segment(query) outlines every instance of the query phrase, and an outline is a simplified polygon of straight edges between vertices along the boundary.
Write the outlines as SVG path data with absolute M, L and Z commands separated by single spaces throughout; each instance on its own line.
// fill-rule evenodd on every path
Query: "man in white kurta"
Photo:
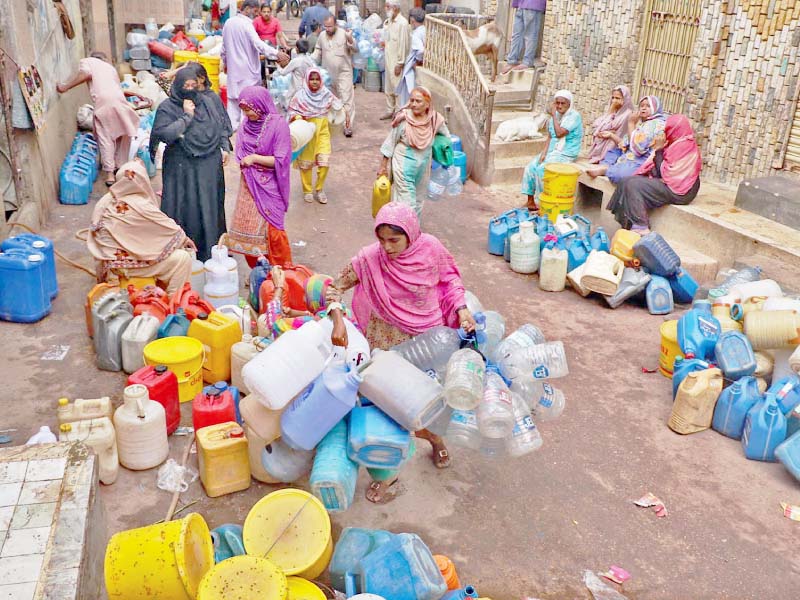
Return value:
M 385 52 L 385 83 L 384 88 L 387 105 L 387 111 L 380 119 L 385 120 L 391 119 L 398 108 L 396 89 L 403 73 L 404 64 L 409 51 L 410 37 L 410 28 L 408 20 L 400 12 L 400 0 L 386 0 L 386 6 L 387 18 L 383 25 L 383 41 Z
M 357 47 L 352 34 L 337 26 L 335 17 L 331 15 L 324 22 L 325 31 L 318 38 L 313 56 L 316 61 L 330 73 L 332 83 L 331 90 L 343 103 L 345 114 L 345 136 L 351 137 L 355 111 L 352 55 L 357 52 Z
M 397 100 L 399 106 L 403 106 L 408 102 L 411 92 L 416 85 L 416 67 L 423 63 L 425 47 L 425 39 L 426 29 L 424 25 L 425 17 L 425 13 L 423 9 L 419 8 L 413 8 L 409 13 L 410 21 L 410 25 L 412 29 L 410 51 L 405 59 L 404 67 L 395 91 L 398 97 Z

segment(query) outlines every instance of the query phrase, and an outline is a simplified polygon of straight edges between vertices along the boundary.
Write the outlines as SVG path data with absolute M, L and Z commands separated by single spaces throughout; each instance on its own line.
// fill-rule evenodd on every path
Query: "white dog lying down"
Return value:
M 530 116 L 525 116 L 512 119 L 505 121 L 499 125 L 494 137 L 500 141 L 508 142 L 541 138 L 545 136 L 539 131 L 544 127 L 547 122 L 548 116 L 544 113 L 540 113 Z

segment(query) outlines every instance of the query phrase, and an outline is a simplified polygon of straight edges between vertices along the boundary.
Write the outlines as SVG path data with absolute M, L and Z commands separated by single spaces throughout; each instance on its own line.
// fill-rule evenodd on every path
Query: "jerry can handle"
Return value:
M 234 530 L 230 529 L 226 529 L 221 532 L 216 532 L 222 537 L 235 556 L 240 556 L 246 554 L 241 535 Z
M 140 397 L 137 397 L 136 400 L 137 414 L 138 418 L 142 419 L 146 419 L 146 415 L 143 403 Z
M 349 572 L 345 572 L 345 593 L 348 598 L 355 595 L 359 593 L 357 583 L 358 579 L 356 574 Z

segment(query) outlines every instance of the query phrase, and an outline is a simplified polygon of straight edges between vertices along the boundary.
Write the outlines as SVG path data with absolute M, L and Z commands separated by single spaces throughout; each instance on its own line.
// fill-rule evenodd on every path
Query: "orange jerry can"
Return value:
M 193 320 L 201 313 L 209 314 L 214 311 L 214 307 L 207 301 L 201 298 L 200 293 L 192 289 L 191 284 L 187 282 L 183 286 L 175 292 L 170 300 L 170 313 L 174 315 L 178 308 L 183 308 L 186 315 L 189 320 Z
M 286 288 L 284 292 L 283 303 L 292 309 L 302 311 L 307 310 L 305 287 L 307 280 L 315 273 L 303 265 L 295 265 L 282 268 L 285 274 L 286 284 Z M 268 276 L 261 285 L 259 292 L 259 305 L 262 313 L 265 312 L 267 304 L 273 299 L 275 288 L 270 276 Z

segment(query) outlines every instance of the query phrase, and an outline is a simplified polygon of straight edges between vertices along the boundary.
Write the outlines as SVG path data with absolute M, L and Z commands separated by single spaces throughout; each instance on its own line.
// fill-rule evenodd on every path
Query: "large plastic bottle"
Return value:
M 402 356 L 409 362 L 418 368 L 429 373 L 433 372 L 440 377 L 444 377 L 448 361 L 453 353 L 459 350 L 461 341 L 457 330 L 443 325 L 429 329 L 418 335 L 392 348 L 396 352 Z
M 671 286 L 666 278 L 656 275 L 651 275 L 651 280 L 646 289 L 646 299 L 649 312 L 654 315 L 662 315 L 671 313 L 674 307 L 673 295 Z
M 85 420 L 98 419 L 104 417 L 110 418 L 112 414 L 112 407 L 110 399 L 107 395 L 96 399 L 77 399 L 72 403 L 66 398 L 61 398 L 58 400 L 57 413 L 58 423 L 62 424 Z
M 566 250 L 559 249 L 550 241 L 541 253 L 539 273 L 539 288 L 545 291 L 558 292 L 564 290 L 566 282 L 566 277 L 568 261 L 568 256 Z
M 512 270 L 518 273 L 527 274 L 533 273 L 537 271 L 539 267 L 540 255 L 540 240 L 534 229 L 534 224 L 530 221 L 520 223 L 519 232 L 512 235 L 510 241 L 510 265 Z
M 484 311 L 483 305 L 474 293 L 467 289 L 464 294 L 464 301 L 468 309 L 473 315 Z
M 652 274 L 667 278 L 674 274 L 681 265 L 680 257 L 678 255 L 661 235 L 656 232 L 651 232 L 641 237 L 634 245 L 633 248 L 636 258 L 638 258 L 642 266 Z
M 130 374 L 144 366 L 143 349 L 150 342 L 156 339 L 160 324 L 158 318 L 151 314 L 145 313 L 133 318 L 123 333 L 121 339 L 121 350 L 123 371 Z
M 387 415 L 375 405 L 354 407 L 349 416 L 347 455 L 353 461 L 370 469 L 397 469 L 409 458 L 412 442 L 410 433 Z
M 486 356 L 492 356 L 496 347 L 504 337 L 505 333 L 505 320 L 500 314 L 495 311 L 483 311 L 483 322 L 481 328 L 483 335 L 478 338 L 478 349 Z
M 57 440 L 55 434 L 50 430 L 49 426 L 41 426 L 37 432 L 26 441 L 26 446 L 50 443 L 55 443 Z
M 504 357 L 514 348 L 523 348 L 537 344 L 543 343 L 547 340 L 539 328 L 531 324 L 524 324 L 498 343 L 494 350 L 492 361 L 497 362 Z
M 681 356 L 677 356 L 674 362 L 672 379 L 673 395 L 673 400 L 676 398 L 679 387 L 681 383 L 690 372 L 701 371 L 712 367 L 711 363 L 701 359 L 687 359 Z
M 488 370 L 486 374 L 483 396 L 482 400 L 476 409 L 476 414 L 479 430 L 482 436 L 492 438 L 505 438 L 510 434 L 514 427 L 515 422 L 512 404 L 511 393 L 502 378 L 493 370 Z
M 609 306 L 614 309 L 619 307 L 627 300 L 646 290 L 647 287 L 652 279 L 650 274 L 643 270 L 638 268 L 625 267 L 624 269 L 616 291 L 613 295 L 605 295 L 604 297 Z M 585 283 L 588 277 L 584 276 L 582 283 L 594 291 L 598 291 Z
M 332 513 L 345 511 L 350 507 L 354 499 L 359 466 L 348 458 L 347 451 L 348 427 L 346 421 L 342 420 L 328 432 L 319 444 L 314 460 L 309 480 L 311 491 L 323 504 L 328 512 Z
M 430 177 L 427 190 L 427 198 L 433 201 L 437 201 L 441 199 L 449 182 L 449 177 L 446 170 L 436 163 L 434 162 L 432 165 Z
M 763 280 L 755 281 L 744 283 L 740 283 L 730 288 L 729 293 L 740 298 L 741 302 L 745 302 L 749 299 L 755 297 L 773 298 L 782 297 L 784 294 L 779 284 L 775 281 L 771 279 L 765 279 Z
M 506 448 L 510 456 L 515 457 L 519 457 L 539 449 L 544 444 L 540 433 L 535 424 L 527 404 L 519 394 L 512 393 L 512 400 L 515 422 L 511 436 L 506 439 Z
M 691 309 L 684 314 L 678 321 L 677 335 L 679 344 L 686 358 L 699 358 L 707 360 L 713 359 L 715 346 L 721 332 L 721 327 L 718 320 L 714 317 L 711 311 L 711 303 L 706 300 L 696 300 L 693 304 Z
M 254 358 L 265 348 L 269 345 L 270 340 L 260 337 L 255 337 L 250 334 L 244 334 L 241 341 L 234 344 L 231 348 L 231 384 L 239 389 L 241 393 L 245 395 L 251 393 L 242 376 L 242 370 L 245 364 Z
M 229 256 L 227 247 L 223 245 L 213 245 L 211 251 L 211 258 L 205 261 L 204 266 L 206 273 L 206 285 L 209 281 L 208 274 L 215 269 L 220 269 L 228 275 L 229 280 L 238 292 L 239 286 L 238 269 L 237 264 L 235 259 Z
M 794 373 L 778 379 L 774 378 L 768 392 L 774 394 L 780 409 L 785 415 L 792 411 L 800 402 L 800 377 Z
M 214 265 L 210 268 L 206 265 L 205 274 L 204 296 L 215 308 L 238 303 L 239 292 L 238 281 L 234 281 L 229 272 L 222 267 Z
M 718 365 L 727 379 L 736 380 L 747 375 L 751 375 L 755 372 L 757 364 L 753 349 L 747 337 L 739 331 L 729 331 L 721 334 L 715 346 L 715 357 Z
M 307 474 L 311 469 L 314 455 L 313 451 L 294 450 L 279 439 L 266 446 L 262 452 L 261 459 L 264 470 L 272 477 L 281 483 L 292 483 Z
M 251 481 L 248 451 L 248 443 L 243 428 L 233 421 L 211 425 L 196 430 L 196 440 L 199 475 L 206 493 L 210 497 L 217 497 L 249 488 Z
M 458 410 L 471 410 L 477 407 L 482 398 L 485 369 L 485 363 L 478 353 L 468 348 L 464 348 L 454 353 L 448 362 L 444 387 L 444 393 L 447 404 Z
M 726 436 L 737 440 L 741 438 L 747 413 L 761 398 L 755 378 L 746 375 L 723 390 L 718 399 L 713 413 L 712 428 Z
M 74 442 L 81 442 L 92 448 L 98 458 L 98 472 L 100 482 L 109 486 L 115 482 L 119 471 L 119 463 L 115 431 L 110 419 L 106 417 L 61 424 L 59 430 L 59 441 Z
M 148 391 L 143 384 L 128 385 L 124 390 L 124 404 L 116 410 L 113 420 L 116 431 L 120 465 L 132 470 L 144 470 L 152 468 L 164 462 L 169 454 L 169 448 L 164 407 L 149 398 Z
M 503 376 L 508 379 L 513 380 L 519 377 L 532 377 L 536 379 L 552 379 L 567 376 L 569 372 L 563 341 L 556 341 L 539 344 L 525 348 L 512 349 L 499 363 L 499 367 Z
M 789 435 L 787 430 L 787 439 L 778 446 L 775 451 L 775 456 L 797 480 L 800 481 L 800 434 L 794 433 Z
M 208 315 L 201 313 L 192 321 L 188 331 L 188 335 L 202 342 L 204 347 L 203 380 L 207 383 L 214 383 L 218 381 L 226 381 L 230 378 L 231 358 L 231 347 L 237 342 L 241 340 L 242 334 L 241 326 L 236 318 L 216 311 Z
M 481 444 L 481 435 L 478 427 L 476 414 L 474 410 L 454 410 L 445 435 L 448 441 L 454 445 L 474 450 L 478 450 Z
M 329 565 L 330 579 L 331 586 L 344 593 L 346 586 L 345 582 L 348 575 L 356 572 L 360 560 L 382 545 L 393 539 L 395 534 L 383 530 L 346 527 L 342 532 L 337 542 Z M 351 599 L 358 596 L 350 596 Z
M 164 407 L 168 435 L 173 434 L 180 424 L 181 416 L 179 400 L 179 389 L 176 375 L 164 365 L 146 366 L 130 375 L 127 382 L 128 385 L 141 384 L 147 388 L 150 399 L 159 403 Z
M 526 402 L 534 417 L 540 421 L 554 420 L 562 414 L 565 407 L 565 398 L 564 393 L 547 382 L 524 377 L 513 380 L 512 393 L 518 393 Z
M 681 384 L 667 425 L 678 434 L 688 434 L 697 432 L 707 429 L 711 426 L 715 405 L 722 390 L 723 383 L 721 371 L 715 367 L 702 371 L 689 373 Z
M 221 390 L 214 386 L 209 386 L 194 398 L 192 405 L 192 420 L 195 431 L 202 428 L 221 423 L 236 421 L 235 402 L 232 394 L 230 390 Z
M 769 349 L 796 348 L 800 342 L 800 315 L 792 310 L 777 310 L 775 311 L 753 311 L 747 314 L 744 319 L 744 332 L 755 350 Z
M 786 419 L 773 394 L 767 393 L 763 400 L 755 404 L 748 413 L 745 422 L 741 440 L 745 455 L 748 459 L 775 462 L 775 450 L 786 438 L 786 430 L 787 424 Z

